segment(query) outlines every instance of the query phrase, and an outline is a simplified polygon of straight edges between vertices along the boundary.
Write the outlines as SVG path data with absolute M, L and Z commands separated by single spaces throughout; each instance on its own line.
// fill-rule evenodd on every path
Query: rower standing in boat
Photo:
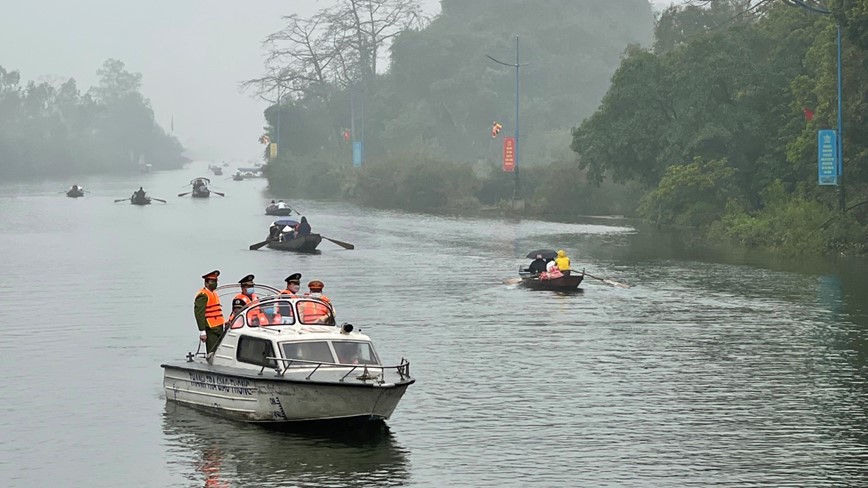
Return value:
M 309 235 L 311 234 L 311 227 L 307 220 L 305 216 L 302 216 L 300 221 L 295 227 L 292 238 L 296 238 Z
M 217 287 L 218 279 L 220 273 L 219 270 L 215 270 L 201 277 L 204 279 L 204 287 L 199 291 L 194 300 L 194 314 L 200 334 L 200 340 L 206 343 L 206 351 L 209 355 L 216 348 L 223 331 L 224 322 L 225 322 L 219 297 L 214 291 Z
M 232 311 L 230 317 L 230 321 L 233 319 L 238 311 L 253 302 L 258 301 L 258 298 L 255 293 L 254 275 L 250 274 L 238 281 L 241 286 L 241 292 L 234 297 L 232 304 Z

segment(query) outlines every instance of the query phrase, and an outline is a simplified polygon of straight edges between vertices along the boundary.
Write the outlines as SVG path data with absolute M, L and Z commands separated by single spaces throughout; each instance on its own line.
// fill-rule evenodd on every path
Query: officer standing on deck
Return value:
M 224 322 L 225 322 L 219 297 L 214 291 L 217 287 L 218 279 L 221 271 L 215 270 L 201 277 L 204 279 L 204 287 L 199 291 L 194 300 L 194 314 L 200 334 L 200 340 L 206 343 L 206 351 L 209 355 L 215 349 L 223 332 Z

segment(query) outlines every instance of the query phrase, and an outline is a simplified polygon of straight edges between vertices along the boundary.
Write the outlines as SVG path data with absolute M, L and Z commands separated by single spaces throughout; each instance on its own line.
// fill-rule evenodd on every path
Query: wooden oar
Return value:
M 522 278 L 509 278 L 507 279 L 503 279 L 503 284 L 508 285 L 514 285 L 520 283 L 522 280 Z
M 620 288 L 629 288 L 631 285 L 624 284 L 616 281 L 600 278 L 592 275 L 584 271 L 581 271 L 582 274 L 587 277 L 598 280 L 605 284 Z M 575 270 L 570 270 L 571 272 L 576 273 L 581 273 Z
M 249 248 L 251 250 L 257 250 L 264 246 L 268 243 L 274 240 L 272 239 L 265 239 L 267 240 L 261 242 L 250 245 Z
M 192 191 L 188 192 L 180 193 L 176 196 L 181 197 L 182 197 L 188 194 L 192 193 Z
M 335 240 L 321 235 L 322 238 L 327 240 L 340 246 L 346 249 L 351 250 L 355 248 L 356 247 L 352 244 L 341 241 Z
M 151 200 L 155 200 L 163 203 L 167 203 L 167 201 L 165 200 L 153 197 L 150 197 Z
M 129 201 L 132 199 L 128 198 L 121 198 L 123 199 L 118 199 L 114 200 L 114 203 L 116 203 L 124 201 Z
M 211 189 L 211 193 L 214 193 L 222 197 L 225 197 L 225 194 L 223 193 L 212 190 Z

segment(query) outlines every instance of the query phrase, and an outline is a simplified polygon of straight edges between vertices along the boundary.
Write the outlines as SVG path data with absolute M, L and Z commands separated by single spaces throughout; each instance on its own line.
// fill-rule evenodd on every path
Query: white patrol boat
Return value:
M 167 400 L 210 411 L 222 416 L 250 422 L 287 425 L 315 421 L 363 422 L 389 419 L 409 385 L 416 381 L 410 375 L 410 363 L 403 358 L 397 366 L 383 366 L 369 337 L 353 330 L 353 325 L 346 323 L 336 327 L 332 308 L 320 300 L 303 296 L 291 298 L 272 287 L 256 284 L 257 290 L 268 290 L 276 295 L 261 297 L 232 316 L 214 353 L 206 357 L 204 353 L 187 353 L 187 360 L 162 364 L 164 371 L 164 387 Z M 238 284 L 218 286 L 218 294 L 225 294 L 227 289 L 238 290 Z

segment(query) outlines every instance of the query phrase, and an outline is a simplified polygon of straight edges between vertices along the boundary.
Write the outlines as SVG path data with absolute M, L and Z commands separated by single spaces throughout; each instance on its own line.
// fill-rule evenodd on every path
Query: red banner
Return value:
M 514 151 L 515 145 L 515 137 L 505 137 L 503 140 L 503 161 L 502 165 L 503 171 L 508 172 L 514 172 L 515 166 L 515 155 Z

